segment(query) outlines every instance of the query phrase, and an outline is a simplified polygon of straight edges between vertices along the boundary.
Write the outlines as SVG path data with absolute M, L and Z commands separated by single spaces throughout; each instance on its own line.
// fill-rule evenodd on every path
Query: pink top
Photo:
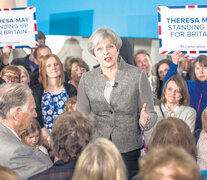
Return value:
M 204 131 L 206 130 L 202 130 L 200 134 L 200 135 L 197 145 L 197 151 L 198 155 L 197 159 L 197 163 L 201 171 L 202 170 L 207 170 L 207 132 Z

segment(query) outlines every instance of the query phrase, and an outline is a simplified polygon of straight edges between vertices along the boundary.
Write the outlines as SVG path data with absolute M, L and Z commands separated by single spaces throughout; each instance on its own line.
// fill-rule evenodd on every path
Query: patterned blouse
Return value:
M 63 87 L 63 91 L 59 94 L 52 94 L 49 92 L 44 92 L 41 103 L 42 112 L 43 122 L 44 126 L 50 131 L 52 130 L 53 126 L 54 119 L 55 119 L 63 112 L 66 105 L 69 99 L 69 97 L 66 91 L 64 85 Z

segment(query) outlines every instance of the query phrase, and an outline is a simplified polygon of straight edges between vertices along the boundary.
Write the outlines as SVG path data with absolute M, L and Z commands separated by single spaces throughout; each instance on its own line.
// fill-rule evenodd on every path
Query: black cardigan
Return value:
M 44 91 L 43 85 L 39 83 L 39 84 L 36 85 L 32 87 L 33 94 L 36 105 L 37 119 L 41 126 L 41 127 L 45 127 L 44 126 L 43 122 L 42 117 L 41 102 Z M 77 92 L 76 88 L 72 85 L 68 83 L 64 83 L 64 86 L 68 95 L 69 95 L 69 97 L 77 96 Z

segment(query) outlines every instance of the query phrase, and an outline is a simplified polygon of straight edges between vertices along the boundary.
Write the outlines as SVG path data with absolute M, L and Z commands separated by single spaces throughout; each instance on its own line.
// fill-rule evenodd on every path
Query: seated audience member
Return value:
M 21 73 L 20 80 L 21 83 L 27 85 L 29 85 L 30 81 L 29 73 L 27 73 L 29 72 L 25 69 L 26 68 L 20 65 L 16 66 L 19 68 Z
M 82 78 L 82 74 L 88 71 L 89 71 L 89 67 L 88 66 L 81 58 L 75 57 L 68 57 L 67 59 L 66 57 L 65 64 L 65 68 L 67 72 L 68 79 L 70 79 L 69 82 L 71 84 L 76 87 L 77 90 L 78 88 L 79 83 L 81 76 Z
M 186 81 L 189 93 L 190 99 L 190 106 L 194 108 L 196 110 L 197 114 L 195 126 L 195 130 L 200 129 L 202 129 L 201 114 L 203 110 L 207 107 L 207 56 L 205 55 L 199 55 L 195 60 L 193 64 L 193 76 L 195 81 L 190 81 L 188 80 Z M 165 77 L 163 84 L 172 76 L 177 72 L 178 63 L 186 60 L 187 56 L 180 51 L 175 51 L 172 55 L 172 63 L 170 64 L 170 68 L 168 72 Z
M 51 54 L 51 49 L 47 46 L 43 44 L 39 45 L 34 51 L 34 60 L 37 65 L 38 63 L 38 66 L 31 75 L 30 77 L 31 81 L 30 83 L 30 87 L 32 87 L 37 84 L 39 83 L 39 73 L 41 65 L 42 60 L 44 57 L 45 56 L 49 54 Z
M 185 81 L 182 77 L 178 75 L 174 75 L 165 83 L 161 98 L 159 105 L 155 105 L 155 110 L 158 116 L 158 119 L 156 123 L 158 123 L 161 119 L 171 117 L 175 117 L 183 120 L 189 127 L 192 133 L 194 132 L 196 117 L 196 112 L 193 108 L 188 106 L 189 104 L 189 96 L 187 86 Z M 152 131 L 153 133 L 153 128 L 148 131 L 144 132 L 146 143 L 148 144 Z M 154 128 L 157 125 L 155 124 Z
M 156 87 L 157 89 L 156 84 L 157 78 L 154 74 L 152 67 L 152 63 L 150 57 L 151 56 L 147 53 L 148 52 L 144 50 L 140 50 L 137 52 L 136 53 L 134 57 L 134 61 L 136 66 L 144 70 L 145 70 L 147 76 L 151 87 L 153 98 L 154 104 L 157 104 L 158 100 L 157 99 L 157 94 L 156 94 L 157 92 Z
M 53 152 L 55 156 L 55 162 L 53 166 L 45 171 L 30 178 L 29 180 L 41 180 L 45 179 L 54 180 L 58 179 L 61 180 L 71 180 L 76 163 L 76 161 L 80 154 L 87 144 L 91 141 L 92 135 L 92 127 L 90 123 L 90 118 L 78 112 L 64 112 L 55 120 L 54 127 L 51 133 L 51 140 Z M 81 179 L 83 178 L 78 178 Z
M 25 57 L 23 57 L 12 59 L 14 60 L 10 63 L 16 65 L 20 65 L 24 66 L 27 70 L 30 76 L 38 67 L 38 64 L 36 62 L 34 58 L 34 54 L 35 48 L 31 48 L 31 53 Z M 45 44 L 46 37 L 45 36 L 41 31 L 38 31 L 38 43 L 41 44 Z
M 56 119 L 65 109 L 65 107 L 70 97 L 76 96 L 77 94 L 76 88 L 72 85 L 67 83 L 65 83 L 64 76 L 63 66 L 60 60 L 56 55 L 52 54 L 45 55 L 42 61 L 40 75 L 40 83 L 32 87 L 34 98 L 36 103 L 37 119 L 40 124 L 42 128 L 42 132 L 43 142 L 44 145 L 49 146 L 49 132 L 52 130 L 53 126 L 54 119 Z
M 164 119 L 159 121 L 152 134 L 149 144 L 148 149 L 150 150 L 156 147 L 157 146 L 165 146 L 170 144 L 175 146 L 184 148 L 188 153 L 192 155 L 192 156 L 196 161 L 197 154 L 196 147 L 196 143 L 194 138 L 189 128 L 186 123 L 182 120 L 174 117 L 170 117 L 166 119 Z
M 25 132 L 21 134 L 21 138 L 25 144 L 34 148 L 38 148 L 44 153 L 48 155 L 48 151 L 47 150 L 41 143 L 41 129 L 40 125 L 36 119 L 33 119 L 31 125 Z
M 169 67 L 172 61 L 167 59 L 162 59 L 164 60 L 160 60 L 156 65 L 156 69 L 157 83 L 157 87 L 156 85 L 157 89 L 156 88 L 157 92 L 157 97 L 159 101 L 161 99 L 161 95 L 162 91 L 161 90 L 162 86 L 165 76 L 167 73 L 170 67 Z
M 204 180 L 204 178 L 201 174 L 195 160 L 182 148 L 169 145 L 167 146 L 154 148 L 151 150 L 145 155 L 140 158 L 139 163 L 140 170 L 138 176 L 138 180 Z
M 20 82 L 21 72 L 19 68 L 15 65 L 9 65 L 5 67 L 1 70 L 0 75 L 0 77 L 7 83 L 13 82 L 18 83 Z
M 76 111 L 76 110 L 77 96 L 73 96 L 75 97 L 71 97 L 66 105 L 66 106 L 65 110 L 68 111 Z
M 11 51 L 11 48 L 7 46 L 3 47 L 5 48 L 0 49 L 0 71 L 6 66 L 9 64 L 9 59 Z
M 9 168 L 4 166 L 0 166 L 0 180 L 21 180 L 18 174 L 19 173 L 17 173 L 13 170 Z
M 125 180 L 127 179 L 126 174 L 126 169 L 120 153 L 116 147 L 112 142 L 107 139 L 101 138 L 97 138 L 86 147 L 81 154 L 77 162 L 77 163 L 72 180 L 121 180 Z
M 14 170 L 20 175 L 21 179 L 26 179 L 31 176 L 47 169 L 53 165 L 49 157 L 43 153 L 38 149 L 34 149 L 26 145 L 21 141 L 20 136 L 25 130 L 29 128 L 30 125 L 33 118 L 36 117 L 35 104 L 30 88 L 20 83 L 5 83 L 0 86 L 0 140 L 1 144 L 0 149 L 0 165 L 9 167 Z
M 203 129 L 198 136 L 199 138 L 197 144 L 197 151 L 198 155 L 197 159 L 197 163 L 200 168 L 200 170 L 207 170 L 207 109 L 206 107 L 202 113 L 202 123 Z

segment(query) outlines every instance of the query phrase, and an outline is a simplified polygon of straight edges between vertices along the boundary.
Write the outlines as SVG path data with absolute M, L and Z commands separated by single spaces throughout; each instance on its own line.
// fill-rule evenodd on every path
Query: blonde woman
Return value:
M 120 153 L 114 144 L 110 141 L 106 139 L 102 138 L 98 138 L 93 142 L 88 145 L 87 146 L 83 151 L 80 156 L 76 165 L 75 171 L 72 180 L 121 180 L 125 180 L 127 179 L 125 166 Z
M 27 85 L 30 83 L 30 79 L 29 74 L 25 67 L 21 65 L 16 66 L 20 69 L 21 73 L 20 82 Z

